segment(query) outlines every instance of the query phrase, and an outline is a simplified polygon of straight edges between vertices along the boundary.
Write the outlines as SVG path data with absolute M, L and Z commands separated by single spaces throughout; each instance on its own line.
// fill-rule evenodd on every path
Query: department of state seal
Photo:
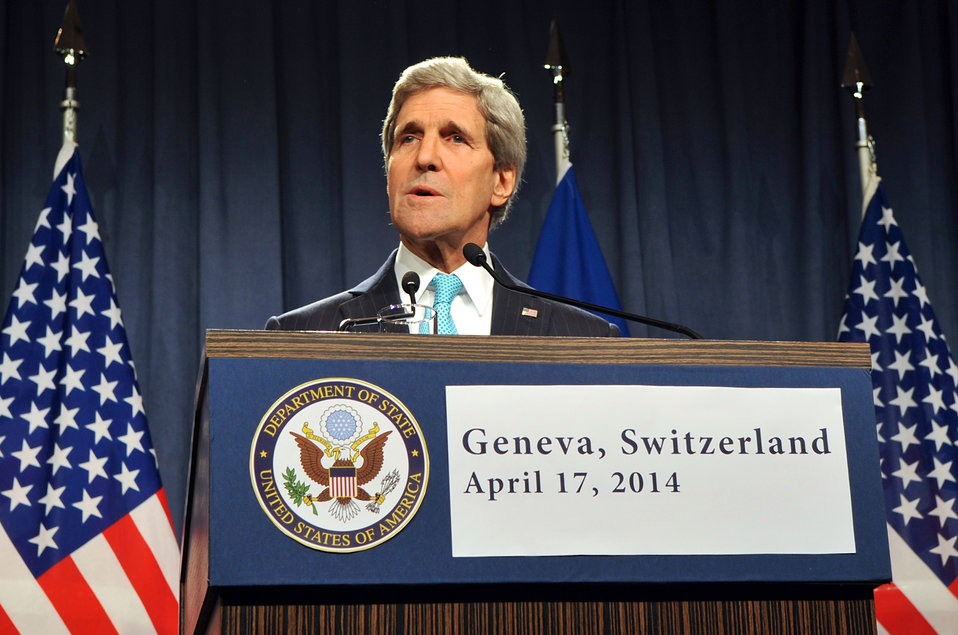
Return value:
M 332 552 L 351 552 L 375 547 L 400 531 L 416 513 L 423 499 L 428 481 L 428 455 L 420 427 L 408 409 L 392 395 L 371 384 L 355 379 L 325 377 L 297 386 L 278 399 L 262 417 L 251 444 L 250 477 L 259 504 L 274 525 L 291 538 L 311 548 Z

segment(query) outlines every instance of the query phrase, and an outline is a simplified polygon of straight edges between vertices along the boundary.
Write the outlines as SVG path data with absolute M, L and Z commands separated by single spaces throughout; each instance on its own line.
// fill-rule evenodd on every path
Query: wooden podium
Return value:
M 872 589 L 890 577 L 870 382 L 871 361 L 867 345 L 822 343 L 336 334 L 295 332 L 209 331 L 197 399 L 181 572 L 181 631 L 190 633 L 359 632 L 469 633 L 474 632 L 545 633 L 862 633 L 876 630 Z M 418 391 L 407 386 L 412 374 L 414 386 L 450 383 L 587 383 L 597 377 L 621 384 L 791 385 L 841 387 L 853 524 L 855 553 L 809 554 L 530 557 L 526 558 L 451 558 L 445 455 L 445 411 L 420 406 Z M 257 503 L 250 477 L 253 433 L 279 394 L 319 377 L 351 377 L 383 386 L 425 416 L 419 419 L 435 467 L 419 513 L 397 537 L 359 553 L 329 553 L 304 547 L 275 529 Z

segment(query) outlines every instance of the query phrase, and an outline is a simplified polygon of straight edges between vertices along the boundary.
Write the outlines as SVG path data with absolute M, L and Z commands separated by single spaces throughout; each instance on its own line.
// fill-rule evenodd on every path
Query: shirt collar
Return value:
M 463 284 L 464 290 L 480 317 L 491 309 L 495 280 L 483 269 L 467 262 L 452 272 L 459 277 Z M 439 270 L 423 260 L 400 243 L 395 263 L 394 271 L 404 303 L 408 297 L 402 290 L 401 281 L 406 272 L 415 271 L 420 278 L 421 283 L 416 295 L 417 302 L 421 299 L 430 281 Z M 483 247 L 488 263 L 493 263 L 487 242 Z

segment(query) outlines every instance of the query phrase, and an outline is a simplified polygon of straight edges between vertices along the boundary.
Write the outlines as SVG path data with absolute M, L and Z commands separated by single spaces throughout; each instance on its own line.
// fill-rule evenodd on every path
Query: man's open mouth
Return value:
M 416 186 L 410 189 L 410 194 L 419 197 L 424 197 L 441 196 L 440 192 L 430 187 L 426 186 Z

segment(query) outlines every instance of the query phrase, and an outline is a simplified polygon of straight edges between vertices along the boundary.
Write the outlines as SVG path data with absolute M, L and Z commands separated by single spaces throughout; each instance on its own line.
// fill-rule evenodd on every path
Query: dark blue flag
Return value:
M 540 234 L 528 280 L 530 285 L 540 290 L 616 309 L 622 309 L 608 269 L 578 190 L 573 170 L 570 166 L 556 188 Z M 626 322 L 620 318 L 601 315 L 618 326 L 623 336 L 629 336 L 629 331 Z

